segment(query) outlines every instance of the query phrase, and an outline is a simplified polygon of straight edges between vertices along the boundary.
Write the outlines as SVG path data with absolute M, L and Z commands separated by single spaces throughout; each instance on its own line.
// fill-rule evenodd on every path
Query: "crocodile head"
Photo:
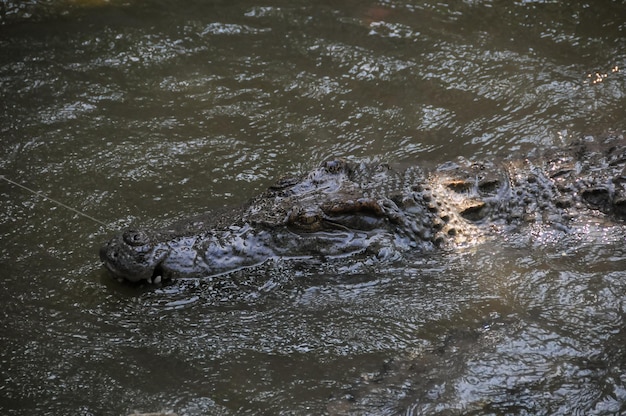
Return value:
M 160 265 L 167 256 L 168 252 L 167 247 L 164 247 L 163 243 L 157 243 L 155 238 L 145 231 L 140 231 L 131 229 L 115 236 L 107 243 L 100 248 L 100 258 L 103 262 L 105 267 L 114 277 L 134 282 L 145 280 L 149 282 L 161 275 Z
M 209 214 L 189 223 L 174 225 L 166 229 L 145 231 L 129 230 L 112 238 L 100 251 L 100 257 L 113 276 L 123 280 L 157 282 L 161 279 L 180 277 L 204 277 L 260 263 L 271 258 L 331 258 L 360 252 L 385 253 L 397 247 L 428 250 L 434 247 L 474 244 L 482 239 L 484 234 L 479 225 L 498 216 L 498 202 L 508 190 L 507 182 L 496 165 L 463 161 L 441 166 L 428 176 L 419 168 L 412 168 L 400 173 L 385 165 L 352 164 L 339 160 L 325 163 L 304 177 L 282 180 L 242 208 L 220 214 Z

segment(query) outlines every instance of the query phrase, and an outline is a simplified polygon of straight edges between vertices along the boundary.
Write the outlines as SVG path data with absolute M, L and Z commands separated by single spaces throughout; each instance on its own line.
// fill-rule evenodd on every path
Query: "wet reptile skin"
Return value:
M 318 168 L 301 177 L 284 178 L 244 206 L 220 215 L 213 214 L 179 225 L 159 230 L 127 230 L 115 236 L 100 249 L 100 258 L 113 276 L 131 281 L 157 281 L 179 277 L 203 277 L 261 263 L 271 258 L 332 258 L 361 252 L 383 258 L 391 251 L 448 249 L 477 243 L 486 237 L 504 232 L 512 232 L 528 222 L 566 230 L 584 218 L 592 217 L 613 223 L 622 221 L 626 216 L 626 142 L 620 134 L 599 141 L 584 140 L 562 149 L 551 149 L 518 158 L 507 158 L 497 162 L 459 160 L 443 164 L 429 171 L 416 166 L 397 171 L 385 164 L 355 163 L 339 159 L 325 162 Z

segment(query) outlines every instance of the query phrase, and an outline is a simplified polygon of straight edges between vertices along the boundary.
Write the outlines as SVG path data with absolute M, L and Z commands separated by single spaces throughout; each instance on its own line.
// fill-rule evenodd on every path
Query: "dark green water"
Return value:
M 446 161 L 458 156 L 492 158 L 626 128 L 626 2 L 459 1 L 450 3 L 413 1 L 109 1 L 0 1 L 0 173 L 120 229 L 126 226 L 156 226 L 219 207 L 242 203 L 285 174 L 306 171 L 328 157 L 373 158 L 399 164 Z M 7 415 L 122 415 L 167 409 L 182 415 L 410 414 L 415 415 L 614 415 L 626 412 L 626 256 L 622 226 L 594 230 L 562 240 L 559 234 L 485 243 L 465 252 L 424 256 L 408 254 L 398 262 L 377 266 L 356 258 L 339 264 L 301 265 L 273 263 L 224 277 L 221 281 L 181 281 L 161 289 L 130 288 L 106 278 L 96 252 L 113 231 L 3 181 L 0 185 L 0 411 Z

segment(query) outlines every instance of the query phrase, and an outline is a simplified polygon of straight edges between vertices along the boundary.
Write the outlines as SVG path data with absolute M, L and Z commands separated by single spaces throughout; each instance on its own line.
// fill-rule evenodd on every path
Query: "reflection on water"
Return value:
M 342 2 L 158 1 L 0 1 L 0 173 L 116 227 L 154 226 L 246 200 L 280 176 L 305 171 L 328 157 L 380 159 L 403 165 L 421 163 L 427 166 L 460 156 L 492 159 L 624 127 L 626 44 L 623 3 L 469 1 L 448 3 L 421 1 Z M 181 415 L 230 414 L 617 414 L 626 411 L 624 336 L 624 252 L 621 226 L 585 230 L 565 238 L 558 231 L 523 233 L 456 253 L 411 254 L 382 265 L 361 257 L 335 263 L 274 262 L 209 280 L 182 280 L 161 288 L 123 287 L 102 274 L 96 251 L 111 231 L 2 181 L 0 204 L 2 323 L 0 361 L 2 414 L 123 414 L 170 409 Z

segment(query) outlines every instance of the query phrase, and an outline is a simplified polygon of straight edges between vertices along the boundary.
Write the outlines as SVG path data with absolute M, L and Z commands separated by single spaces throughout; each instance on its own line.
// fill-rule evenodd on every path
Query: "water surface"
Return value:
M 36 414 L 119 415 L 168 409 L 184 415 L 297 414 L 415 414 L 614 415 L 626 411 L 625 261 L 621 224 L 563 240 L 559 234 L 513 236 L 456 253 L 412 254 L 380 266 L 361 257 L 334 264 L 271 263 L 213 280 L 183 281 L 158 289 L 123 286 L 104 275 L 96 251 L 114 230 L 130 226 L 157 226 L 250 199 L 282 175 L 304 172 L 330 157 L 382 160 L 401 166 L 417 163 L 431 165 L 461 156 L 492 159 L 625 129 L 626 85 L 626 5 L 622 2 L 463 1 L 447 3 L 416 1 L 156 1 L 5 1 L 0 12 L 0 173 L 112 225 L 109 229 L 5 182 L 0 182 L 0 300 L 0 410 L 9 415 Z

